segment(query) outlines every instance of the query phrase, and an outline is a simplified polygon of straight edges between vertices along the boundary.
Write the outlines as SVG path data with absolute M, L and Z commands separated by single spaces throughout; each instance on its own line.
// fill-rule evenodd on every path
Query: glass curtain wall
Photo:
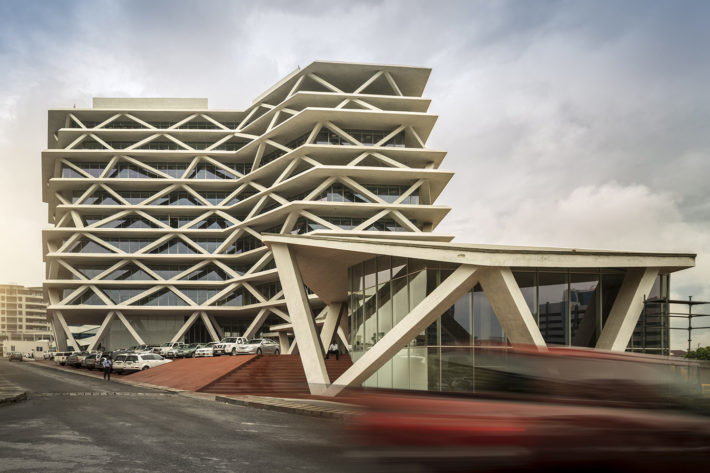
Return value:
M 477 349 L 505 350 L 510 344 L 481 286 L 477 284 L 427 328 L 417 335 L 384 366 L 362 385 L 369 387 L 445 391 L 475 391 L 475 380 L 487 371 L 486 360 L 496 357 L 481 357 L 480 362 L 474 357 Z M 520 290 L 548 345 L 594 347 L 625 276 L 623 269 L 573 269 L 545 270 L 532 269 L 513 271 Z M 356 361 L 452 273 L 456 266 L 452 264 L 385 256 L 380 256 L 351 267 L 349 271 L 349 300 L 351 323 L 352 359 Z M 668 349 L 667 314 L 660 309 L 643 313 L 630 344 L 630 349 L 658 353 Z M 659 276 L 651 297 L 667 297 L 669 276 Z

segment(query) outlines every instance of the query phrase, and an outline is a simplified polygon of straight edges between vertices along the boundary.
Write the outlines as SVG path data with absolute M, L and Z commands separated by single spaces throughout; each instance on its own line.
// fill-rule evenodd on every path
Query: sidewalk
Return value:
M 231 404 L 310 416 L 343 419 L 359 413 L 359 408 L 355 405 L 319 399 L 270 397 L 247 395 L 218 395 L 187 390 L 177 389 L 171 387 L 139 382 L 130 379 L 132 375 L 111 377 L 111 381 L 123 384 L 169 392 L 193 399 L 222 402 Z M 64 372 L 70 372 L 82 376 L 97 378 L 102 378 L 102 372 L 94 372 L 83 369 L 74 369 L 59 366 L 50 361 L 37 361 L 33 365 Z
M 27 393 L 19 387 L 9 381 L 0 375 L 0 405 L 16 402 L 27 399 Z

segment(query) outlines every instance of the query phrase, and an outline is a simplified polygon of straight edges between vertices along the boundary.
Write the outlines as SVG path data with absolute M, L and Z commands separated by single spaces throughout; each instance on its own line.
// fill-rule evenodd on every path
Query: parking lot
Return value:
M 347 444 L 340 421 L 255 409 L 193 398 L 164 391 L 104 381 L 97 377 L 81 376 L 71 370 L 46 369 L 34 363 L 17 363 L 1 359 L 0 373 L 8 380 L 29 393 L 29 400 L 0 407 L 0 472 L 63 471 L 85 472 L 104 471 L 136 472 L 173 471 L 355 471 L 341 454 Z

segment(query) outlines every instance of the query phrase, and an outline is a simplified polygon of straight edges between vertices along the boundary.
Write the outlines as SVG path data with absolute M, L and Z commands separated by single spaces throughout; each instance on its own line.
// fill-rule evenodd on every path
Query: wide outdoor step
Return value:
M 287 394 L 307 394 L 309 390 L 302 364 L 299 355 L 288 355 L 268 356 L 258 357 L 236 370 L 202 389 L 200 391 L 218 394 L 256 394 L 277 396 Z M 352 362 L 348 356 L 344 355 L 338 360 L 332 358 L 324 360 L 330 379 L 335 380 L 351 366 Z

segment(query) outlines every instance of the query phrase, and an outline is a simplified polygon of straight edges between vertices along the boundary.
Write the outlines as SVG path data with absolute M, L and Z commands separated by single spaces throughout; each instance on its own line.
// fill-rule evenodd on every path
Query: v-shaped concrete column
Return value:
M 208 331 L 213 342 L 217 342 L 221 340 L 220 339 L 207 314 L 207 313 L 203 311 L 200 314 L 203 322 Z
M 323 356 L 323 351 L 305 290 L 299 267 L 290 249 L 284 244 L 273 243 L 272 250 L 284 292 L 295 338 L 294 342 L 298 343 L 299 352 L 311 394 L 322 394 L 330 383 Z
M 114 318 L 114 312 L 110 311 L 105 318 L 98 330 L 94 340 L 90 346 L 88 347 L 88 351 L 93 351 L 100 343 L 104 337 L 106 332 L 110 327 L 111 323 Z
M 171 343 L 175 343 L 179 341 L 196 321 L 199 316 L 200 316 L 200 312 L 194 312 L 182 326 L 171 340 Z
M 600 349 L 623 352 L 627 346 L 635 328 L 643 308 L 644 295 L 648 296 L 659 273 L 659 268 L 628 269 L 597 343 L 596 348 Z
M 144 345 L 145 343 L 138 333 L 135 330 L 125 317 L 120 311 L 116 311 L 115 314 L 124 325 L 132 336 L 137 341 L 139 345 Z
M 328 305 L 327 308 L 327 313 L 321 331 L 320 337 L 322 346 L 326 351 L 332 342 L 335 333 L 343 316 L 343 311 L 347 311 L 347 306 L 343 303 L 336 302 Z
M 60 311 L 55 311 L 53 315 L 55 325 L 58 323 L 64 333 L 64 338 L 62 339 L 60 345 L 60 340 L 56 341 L 61 349 L 63 344 L 63 349 L 67 350 L 66 341 L 67 338 L 70 341 L 75 350 L 79 351 L 80 347 L 74 338 L 71 332 L 65 319 Z
M 492 268 L 481 271 L 480 276 L 480 283 L 507 338 L 513 344 L 532 345 L 545 348 L 546 344 L 510 268 Z
M 329 387 L 324 395 L 335 396 L 345 387 L 362 383 L 387 362 L 419 333 L 436 320 L 447 309 L 475 285 L 477 281 L 478 271 L 475 266 L 461 265 L 377 342 L 367 351 L 344 373 Z

